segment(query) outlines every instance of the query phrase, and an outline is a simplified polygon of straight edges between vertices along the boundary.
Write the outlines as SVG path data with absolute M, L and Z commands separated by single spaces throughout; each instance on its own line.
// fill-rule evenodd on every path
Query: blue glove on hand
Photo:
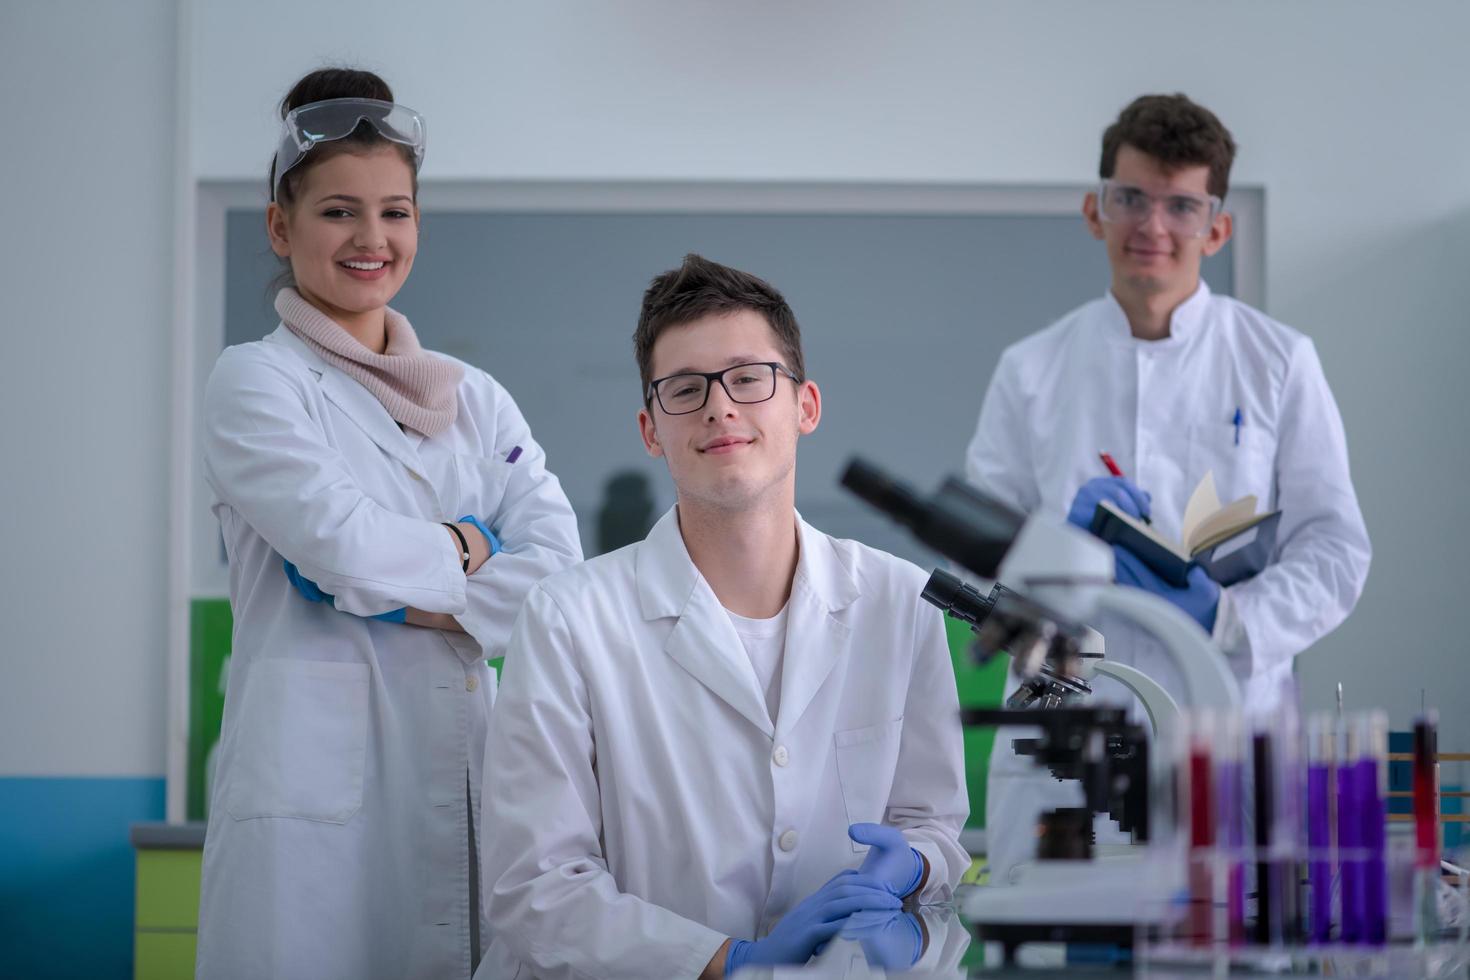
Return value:
M 924 934 L 917 917 L 907 912 L 864 911 L 853 914 L 841 930 L 840 938 L 859 942 L 869 966 L 884 970 L 904 971 L 914 966 L 924 954 Z
M 492 557 L 502 550 L 500 541 L 487 527 L 480 519 L 472 515 L 467 515 L 457 519 L 459 523 L 469 523 L 479 530 L 486 540 L 489 547 L 489 555 Z
M 1097 505 L 1104 500 L 1111 502 L 1124 512 L 1135 518 L 1149 518 L 1151 514 L 1151 495 L 1139 488 L 1126 478 L 1109 476 L 1091 479 L 1080 487 L 1069 510 L 1067 521 L 1084 530 L 1090 529 Z
M 817 948 L 838 933 L 851 915 L 863 911 L 899 911 L 902 903 L 879 882 L 848 868 L 795 906 L 778 922 L 766 938 L 755 941 L 736 939 L 730 943 L 724 974 L 729 977 L 745 965 L 805 964 Z
M 1189 568 L 1186 587 L 1176 587 L 1164 580 L 1129 550 L 1119 545 L 1114 545 L 1116 568 L 1115 580 L 1118 584 L 1136 587 L 1163 597 L 1199 623 L 1206 633 L 1213 633 L 1221 589 L 1198 564 Z
M 869 845 L 870 849 L 858 871 L 881 882 L 892 894 L 901 899 L 913 892 L 923 875 L 924 863 L 918 852 L 912 848 L 902 833 L 894 827 L 873 823 L 856 823 L 849 826 L 849 836 L 856 843 Z
M 292 563 L 283 559 L 285 573 L 289 581 L 306 600 L 312 602 L 328 602 L 335 607 L 333 595 L 322 592 L 314 582 L 301 575 L 298 568 Z M 373 616 L 368 618 L 393 623 L 404 623 L 406 618 L 406 606 L 401 608 Z

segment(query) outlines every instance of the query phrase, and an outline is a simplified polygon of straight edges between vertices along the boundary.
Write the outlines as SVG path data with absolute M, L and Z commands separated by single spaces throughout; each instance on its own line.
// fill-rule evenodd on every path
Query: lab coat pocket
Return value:
M 860 728 L 837 731 L 834 735 L 836 762 L 848 823 L 869 822 L 882 823 L 892 785 L 900 747 L 903 721 L 901 717 L 892 721 Z M 868 846 L 852 842 L 854 852 L 865 852 Z
M 1220 501 L 1226 504 L 1252 493 L 1258 499 L 1258 510 L 1267 510 L 1274 506 L 1274 476 L 1275 440 L 1264 429 L 1244 424 L 1240 427 L 1238 444 L 1236 426 L 1228 423 L 1200 423 L 1189 426 L 1189 465 L 1187 491 L 1191 491 L 1208 472 L 1213 472 Z
M 236 747 L 226 805 L 235 820 L 262 817 L 284 817 L 345 824 L 362 806 L 368 715 L 370 669 L 367 664 L 269 659 L 253 663 L 245 674 Z
M 461 454 L 455 457 L 455 468 L 458 485 L 454 497 L 454 518 L 471 513 L 499 534 L 495 527 L 507 486 L 514 464 L 508 464 L 501 458 Z

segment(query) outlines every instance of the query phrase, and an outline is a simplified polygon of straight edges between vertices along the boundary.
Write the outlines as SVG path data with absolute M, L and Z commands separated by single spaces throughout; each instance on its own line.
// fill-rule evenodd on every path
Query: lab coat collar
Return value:
M 1123 346 L 1136 347 L 1142 346 L 1152 350 L 1162 350 L 1186 346 L 1200 332 L 1209 310 L 1212 293 L 1202 277 L 1195 291 L 1172 312 L 1169 336 L 1157 341 L 1142 340 L 1133 336 L 1126 314 L 1111 290 L 1104 295 L 1103 322 L 1105 334 L 1110 340 Z
M 829 537 L 799 520 L 801 552 L 789 602 L 785 653 L 782 666 L 782 683 L 777 720 L 778 736 L 793 729 L 849 646 L 851 629 L 838 614 L 862 595 L 852 571 L 842 560 Z
M 675 616 L 679 619 L 664 648 L 681 666 L 769 737 L 776 732 L 752 668 L 727 613 L 690 558 L 680 532 L 676 505 L 661 518 L 638 549 L 635 565 L 641 613 L 648 620 Z M 861 595 L 855 577 L 839 557 L 830 539 L 795 515 L 801 549 L 789 602 L 786 650 L 783 665 L 781 700 L 778 713 L 783 731 L 793 726 L 835 665 L 850 633 L 832 614 L 852 604 Z
M 267 339 L 290 349 L 303 359 L 319 381 L 325 396 L 347 415 L 383 450 L 413 472 L 423 476 L 424 469 L 417 455 L 416 446 L 420 439 L 412 438 L 399 427 L 376 397 L 357 381 L 327 362 L 282 323 Z
M 658 521 L 638 549 L 636 567 L 641 612 L 646 620 L 682 615 L 698 585 L 714 595 L 692 562 L 679 529 L 677 504 Z M 856 579 L 837 554 L 830 538 L 807 523 L 796 512 L 795 517 L 800 541 L 799 558 L 793 584 L 793 595 L 799 587 L 809 590 L 826 613 L 846 608 L 861 595 Z

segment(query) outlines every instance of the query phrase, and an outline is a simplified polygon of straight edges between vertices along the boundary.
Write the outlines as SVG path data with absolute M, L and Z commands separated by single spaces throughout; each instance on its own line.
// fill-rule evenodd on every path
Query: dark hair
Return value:
M 1157 160 L 1168 170 L 1201 165 L 1209 167 L 1208 192 L 1223 200 L 1228 190 L 1229 175 L 1237 147 L 1230 133 L 1213 113 L 1181 93 L 1170 95 L 1147 95 L 1139 97 L 1122 110 L 1116 121 L 1104 131 L 1099 174 L 1105 180 L 1114 175 L 1119 147 L 1128 145 Z
M 360 98 L 394 102 L 392 89 L 381 77 L 370 71 L 348 68 L 322 68 L 309 73 L 300 79 L 285 96 L 280 105 L 280 115 L 283 120 L 291 110 L 317 102 L 341 98 Z M 287 206 L 294 203 L 295 196 L 306 173 L 311 167 L 339 153 L 379 144 L 395 146 L 409 164 L 413 183 L 413 194 L 416 200 L 418 186 L 412 151 L 409 147 L 385 139 L 372 124 L 364 119 L 348 137 L 316 145 L 307 153 L 306 157 L 284 176 L 278 190 L 276 186 L 275 160 L 273 156 L 268 177 L 272 198 Z
M 709 315 L 749 310 L 762 314 L 774 334 L 787 368 L 800 380 L 806 380 L 799 327 L 791 308 L 779 291 L 758 277 L 690 253 L 679 268 L 662 273 L 653 279 L 644 295 L 633 343 L 646 405 L 650 396 L 653 347 L 658 337 L 669 328 L 689 323 Z

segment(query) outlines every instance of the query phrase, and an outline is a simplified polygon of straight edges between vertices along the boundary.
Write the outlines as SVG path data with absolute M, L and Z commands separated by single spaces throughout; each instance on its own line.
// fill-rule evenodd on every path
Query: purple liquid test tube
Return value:
M 1334 737 L 1329 716 L 1320 715 L 1310 721 L 1307 787 L 1308 872 L 1310 895 L 1310 909 L 1308 923 L 1308 941 L 1321 945 L 1329 942 L 1331 933 L 1332 889 L 1330 795 L 1332 769 L 1334 760 L 1333 743 Z
M 1387 759 L 1387 717 L 1382 711 L 1373 711 L 1361 718 L 1363 733 L 1359 741 L 1360 756 L 1356 764 L 1361 825 L 1360 845 L 1364 851 L 1363 872 L 1363 943 L 1383 946 L 1387 938 L 1386 798 L 1384 794 Z
M 1344 764 L 1338 771 L 1338 847 L 1341 881 L 1341 919 L 1340 938 L 1345 943 L 1357 943 L 1363 940 L 1363 857 L 1360 844 L 1362 824 L 1357 786 L 1359 781 L 1358 770 L 1353 761 L 1358 757 L 1356 725 L 1349 725 L 1346 734 L 1347 743 L 1343 754 Z

